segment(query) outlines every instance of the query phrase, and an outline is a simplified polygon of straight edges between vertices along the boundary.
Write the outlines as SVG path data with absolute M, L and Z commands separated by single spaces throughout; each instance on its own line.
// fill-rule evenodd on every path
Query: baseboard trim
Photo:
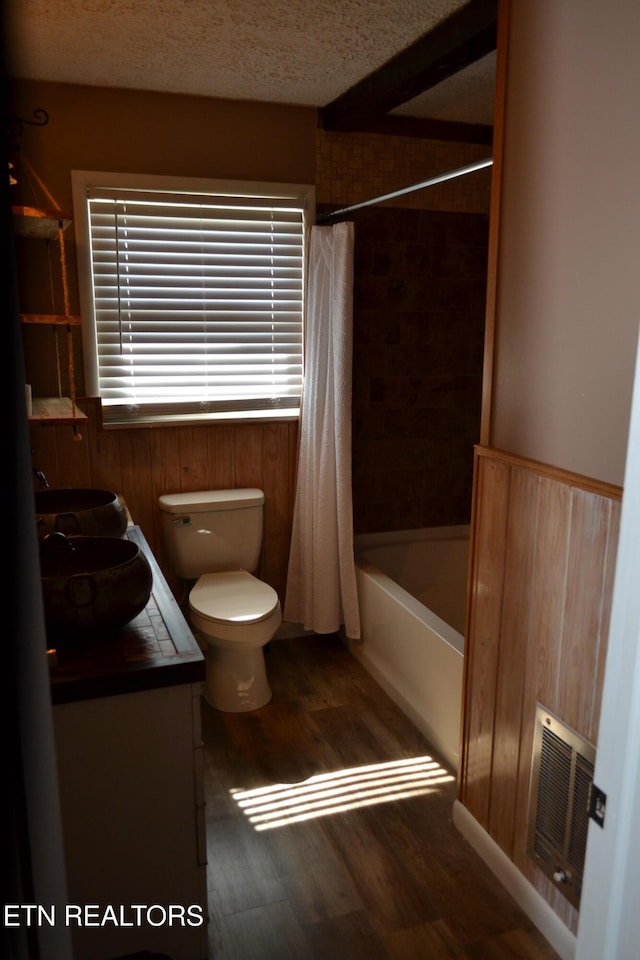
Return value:
M 459 800 L 455 800 L 453 807 L 453 823 L 516 901 L 563 960 L 574 960 L 576 951 L 577 939 L 528 880 L 524 876 L 484 829 L 480 825 Z

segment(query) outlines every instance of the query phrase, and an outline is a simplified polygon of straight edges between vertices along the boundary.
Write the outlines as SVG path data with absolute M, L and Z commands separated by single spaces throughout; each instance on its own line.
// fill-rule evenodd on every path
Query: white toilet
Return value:
M 159 499 L 164 540 L 169 560 L 176 574 L 186 580 L 197 580 L 189 593 L 190 624 L 206 658 L 205 700 L 214 708 L 227 712 L 240 712 L 258 709 L 271 700 L 271 692 L 266 673 L 263 648 L 272 638 L 282 621 L 280 602 L 275 590 L 251 574 L 257 567 L 262 543 L 264 494 L 260 489 L 249 488 L 206 491 L 163 495 Z

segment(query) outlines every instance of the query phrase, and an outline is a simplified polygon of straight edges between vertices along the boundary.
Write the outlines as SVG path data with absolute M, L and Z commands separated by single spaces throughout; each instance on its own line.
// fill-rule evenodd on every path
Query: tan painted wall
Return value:
M 316 112 L 313 108 L 220 100 L 169 94 L 16 80 L 12 88 L 15 111 L 27 119 L 35 108 L 46 108 L 50 118 L 46 128 L 25 127 L 19 149 L 26 154 L 63 206 L 71 204 L 70 169 L 108 170 L 150 174 L 313 183 L 315 179 L 315 145 Z
M 640 127 L 637 109 L 640 69 L 636 40 L 640 34 L 640 6 L 633 0 L 619 0 L 614 9 L 598 0 L 519 0 L 511 2 L 501 229 L 497 300 L 497 345 L 491 445 L 619 485 L 623 478 L 640 302 L 640 189 Z

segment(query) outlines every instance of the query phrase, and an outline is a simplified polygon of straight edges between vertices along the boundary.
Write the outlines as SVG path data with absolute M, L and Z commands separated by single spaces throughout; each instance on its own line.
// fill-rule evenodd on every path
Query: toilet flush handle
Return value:
M 172 520 L 173 525 L 180 526 L 191 525 L 191 516 L 182 516 Z

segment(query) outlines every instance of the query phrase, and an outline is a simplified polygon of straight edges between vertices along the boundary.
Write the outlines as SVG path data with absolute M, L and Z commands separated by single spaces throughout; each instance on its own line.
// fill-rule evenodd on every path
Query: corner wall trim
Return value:
M 455 800 L 453 807 L 453 823 L 536 926 L 563 960 L 574 960 L 576 951 L 577 939 L 547 903 L 484 829 L 480 825 L 459 800 Z

